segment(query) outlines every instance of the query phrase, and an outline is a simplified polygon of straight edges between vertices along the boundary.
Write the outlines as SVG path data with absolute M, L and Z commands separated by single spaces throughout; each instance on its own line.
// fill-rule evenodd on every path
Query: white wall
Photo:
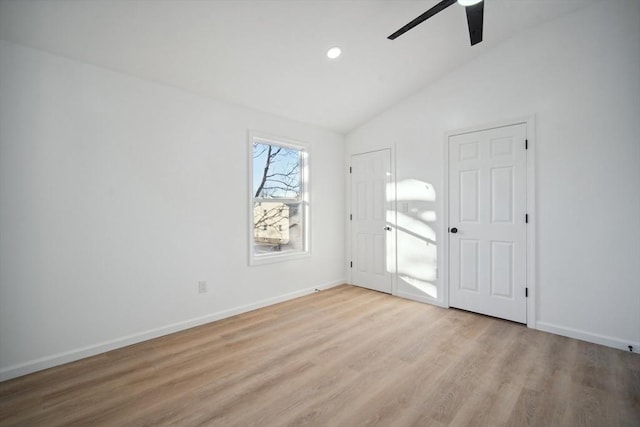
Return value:
M 4 379 L 283 299 L 344 282 L 344 220 L 343 136 L 255 111 L 227 105 L 167 87 L 1 41 L 0 52 L 0 377 Z M 308 143 L 311 150 L 312 254 L 311 258 L 248 268 L 247 239 L 248 128 Z M 209 293 L 197 294 L 197 282 L 208 281 Z
M 410 202 L 408 207 L 435 214 L 437 218 L 424 223 L 435 231 L 437 242 L 446 237 L 442 208 L 446 200 L 442 193 L 444 135 L 448 131 L 536 114 L 536 138 L 537 212 L 531 213 L 537 228 L 537 328 L 625 349 L 627 345 L 640 346 L 640 1 L 615 0 L 601 2 L 514 38 L 420 92 L 347 135 L 347 155 L 389 146 L 397 146 L 397 182 L 429 183 L 435 187 L 436 201 Z M 436 270 L 427 253 L 416 255 L 408 244 L 398 241 L 399 260 L 409 257 L 408 264 L 422 256 L 422 268 Z M 399 279 L 399 290 L 421 295 Z M 441 303 L 444 284 L 440 278 L 435 281 Z M 438 253 L 438 265 L 441 269 L 444 254 Z

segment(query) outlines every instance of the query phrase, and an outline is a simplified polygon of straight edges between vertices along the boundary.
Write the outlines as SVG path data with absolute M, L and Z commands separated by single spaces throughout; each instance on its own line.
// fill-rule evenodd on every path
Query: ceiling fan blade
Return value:
M 472 6 L 466 6 L 466 13 L 467 17 L 470 40 L 472 46 L 482 41 L 483 37 L 483 17 L 484 1 Z
M 455 3 L 458 0 L 443 0 L 401 28 L 389 36 L 388 35 L 388 39 L 393 40 L 426 20 L 436 14 Z M 482 15 L 481 18 L 482 21 Z

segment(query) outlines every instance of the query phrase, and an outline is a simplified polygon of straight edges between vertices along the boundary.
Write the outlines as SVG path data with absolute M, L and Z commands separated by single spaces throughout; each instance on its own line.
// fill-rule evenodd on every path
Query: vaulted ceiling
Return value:
M 521 32 L 584 6 L 597 0 L 486 0 L 484 10 L 484 42 L 470 47 L 464 8 L 455 4 L 394 41 L 387 40 L 387 36 L 435 4 L 438 0 L 117 0 L 40 0 L 32 1 L 0 0 L 0 38 L 199 94 L 345 133 L 421 88 Z M 344 54 L 337 60 L 329 60 L 324 53 L 332 46 L 340 46 Z

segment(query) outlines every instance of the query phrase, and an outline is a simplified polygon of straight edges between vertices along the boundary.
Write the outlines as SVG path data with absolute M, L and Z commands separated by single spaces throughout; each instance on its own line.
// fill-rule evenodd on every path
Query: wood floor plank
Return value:
M 345 285 L 40 372 L 0 383 L 0 426 L 48 426 L 81 425 L 122 426 L 400 426 L 640 426 L 640 356 L 530 329 L 510 322 L 453 309 L 448 310 Z

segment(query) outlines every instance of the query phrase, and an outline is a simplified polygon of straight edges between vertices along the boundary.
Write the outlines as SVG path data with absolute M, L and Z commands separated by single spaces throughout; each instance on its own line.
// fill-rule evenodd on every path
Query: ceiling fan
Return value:
M 441 11 L 457 2 L 461 5 L 465 6 L 471 45 L 472 46 L 482 41 L 483 25 L 483 16 L 484 2 L 481 0 L 443 0 L 404 26 L 389 36 L 388 39 L 393 40 Z

